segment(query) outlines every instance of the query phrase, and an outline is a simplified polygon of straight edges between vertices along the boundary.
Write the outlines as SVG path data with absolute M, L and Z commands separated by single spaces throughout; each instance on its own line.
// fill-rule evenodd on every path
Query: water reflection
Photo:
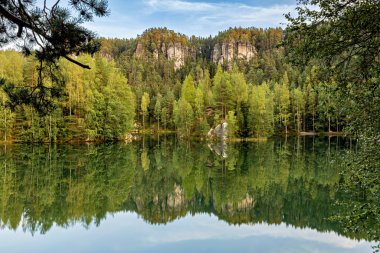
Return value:
M 335 138 L 328 141 L 321 138 L 281 139 L 258 143 L 238 143 L 230 144 L 222 143 L 213 144 L 190 142 L 181 142 L 171 137 L 160 137 L 159 141 L 150 138 L 143 141 L 123 144 L 52 146 L 19 145 L 3 146 L 0 155 L 0 211 L 1 227 L 15 230 L 19 227 L 34 234 L 46 233 L 56 224 L 60 227 L 69 227 L 79 223 L 85 226 L 98 225 L 107 218 L 107 213 L 116 213 L 122 211 L 137 213 L 147 224 L 166 224 L 185 216 L 205 213 L 210 214 L 228 223 L 248 226 L 259 223 L 273 224 L 284 226 L 290 225 L 295 228 L 306 228 L 322 232 L 332 231 L 349 238 L 366 239 L 366 232 L 358 230 L 356 234 L 347 234 L 339 224 L 327 219 L 341 210 L 334 204 L 337 199 L 348 198 L 337 190 L 340 179 L 339 159 L 346 148 L 344 140 Z

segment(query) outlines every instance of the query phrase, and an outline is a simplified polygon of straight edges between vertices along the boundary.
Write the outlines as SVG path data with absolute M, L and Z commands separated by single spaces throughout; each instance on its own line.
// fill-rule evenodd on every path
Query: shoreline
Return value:
M 123 142 L 127 143 L 135 141 L 141 141 L 142 136 L 149 136 L 153 137 L 155 136 L 176 135 L 177 131 L 167 130 L 154 131 L 150 130 L 144 130 L 142 131 L 134 132 L 129 134 L 128 138 L 116 140 L 90 140 L 76 139 L 64 140 L 53 142 L 44 141 L 34 142 L 25 142 L 18 140 L 14 140 L 0 141 L 0 145 L 28 144 L 60 144 L 58 145 L 67 144 L 72 145 L 93 144 L 116 143 Z M 300 138 L 301 137 L 347 137 L 344 132 L 299 132 L 301 133 L 279 134 L 273 135 L 269 137 L 254 137 L 238 138 L 240 137 L 227 138 L 223 141 L 230 143 L 245 142 L 265 142 L 274 137 L 280 137 L 284 138 L 291 137 L 291 138 L 296 137 Z M 184 140 L 202 141 L 206 141 L 213 142 L 221 140 L 219 139 L 211 139 L 204 136 L 192 136 L 188 137 L 178 138 Z

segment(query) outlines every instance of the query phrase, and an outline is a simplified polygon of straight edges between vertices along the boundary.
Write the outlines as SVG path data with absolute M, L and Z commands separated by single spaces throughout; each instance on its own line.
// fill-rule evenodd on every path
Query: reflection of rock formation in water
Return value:
M 219 140 L 221 141 L 213 142 L 208 144 L 209 149 L 213 152 L 218 156 L 223 158 L 224 159 L 228 157 L 227 152 L 227 143 L 223 140 Z
M 184 194 L 183 190 L 179 185 L 175 184 L 173 193 L 169 193 L 167 199 L 167 206 L 172 209 L 179 209 L 184 207 L 185 201 Z
M 248 210 L 254 207 L 255 203 L 254 199 L 247 193 L 245 198 L 239 202 L 238 203 L 238 210 Z
M 246 197 L 243 199 L 237 202 L 235 202 L 229 201 L 228 203 L 224 204 L 222 204 L 221 211 L 225 214 L 233 215 L 238 212 L 248 212 L 252 209 L 253 209 L 255 205 L 255 201 L 252 196 L 248 193 L 246 193 Z
M 150 222 L 154 224 L 158 223 L 159 224 L 166 223 L 170 221 L 174 220 L 179 217 L 183 217 L 187 212 L 187 201 L 186 201 L 183 188 L 179 185 L 175 183 L 173 187 L 169 192 L 160 192 L 159 190 L 151 189 L 146 189 L 145 194 L 141 193 L 136 196 L 132 196 L 131 201 L 131 206 L 135 206 L 137 211 L 145 220 Z

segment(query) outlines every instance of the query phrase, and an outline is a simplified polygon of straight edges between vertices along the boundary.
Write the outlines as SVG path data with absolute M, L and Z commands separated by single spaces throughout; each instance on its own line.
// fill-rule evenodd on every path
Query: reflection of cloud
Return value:
M 196 240 L 227 240 L 242 239 L 255 236 L 265 236 L 273 238 L 280 238 L 300 240 L 310 241 L 318 243 L 327 244 L 336 247 L 347 249 L 352 249 L 366 243 L 365 241 L 359 241 L 344 237 L 339 235 L 334 232 L 319 232 L 315 229 L 305 228 L 303 229 L 291 227 L 283 223 L 279 225 L 260 224 L 250 225 L 245 224 L 237 226 L 232 226 L 228 225 L 224 222 L 219 221 L 215 216 L 211 217 L 207 215 L 198 215 L 195 217 L 187 217 L 174 223 L 166 225 L 168 227 L 172 226 L 174 229 L 170 229 L 164 230 L 157 233 L 150 234 L 147 238 L 149 242 L 157 244 L 168 243 L 172 243 Z M 186 226 L 182 225 L 178 225 L 178 223 L 186 223 Z
M 0 252 L 34 252 L 49 253 L 53 251 L 57 253 L 76 252 L 169 252 L 239 252 L 314 252 L 355 253 L 372 252 L 369 242 L 351 240 L 332 232 L 324 233 L 311 229 L 298 229 L 289 227 L 284 224 L 279 225 L 257 224 L 235 226 L 229 225 L 225 222 L 218 220 L 216 216 L 204 214 L 190 215 L 166 225 L 149 225 L 137 214 L 132 212 L 117 212 L 119 213 L 108 214 L 106 219 L 102 220 L 99 227 L 93 224 L 85 229 L 82 224 L 74 222 L 67 227 L 55 225 L 45 235 L 35 234 L 34 236 L 27 232 L 23 231 L 21 227 L 15 231 L 7 229 L 2 229 L 0 239 Z M 167 249 L 172 246 L 171 250 Z

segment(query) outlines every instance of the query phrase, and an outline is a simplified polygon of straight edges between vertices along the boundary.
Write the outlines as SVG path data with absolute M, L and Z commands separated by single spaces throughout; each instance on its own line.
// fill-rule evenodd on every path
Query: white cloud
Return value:
M 192 20 L 196 25 L 209 25 L 213 26 L 218 25 L 224 25 L 235 26 L 251 24 L 251 26 L 278 26 L 286 22 L 283 14 L 290 12 L 294 12 L 296 5 L 276 5 L 263 7 L 261 6 L 253 6 L 236 2 L 237 3 L 216 3 L 196 2 L 192 2 L 181 0 L 146 0 L 145 3 L 151 13 L 165 12 L 178 13 L 186 12 L 189 13 Z
M 199 2 L 192 2 L 177 0 L 146 0 L 145 3 L 155 11 L 178 11 L 176 12 L 183 11 L 190 12 L 197 11 L 209 11 L 215 8 L 215 5 L 209 3 Z

